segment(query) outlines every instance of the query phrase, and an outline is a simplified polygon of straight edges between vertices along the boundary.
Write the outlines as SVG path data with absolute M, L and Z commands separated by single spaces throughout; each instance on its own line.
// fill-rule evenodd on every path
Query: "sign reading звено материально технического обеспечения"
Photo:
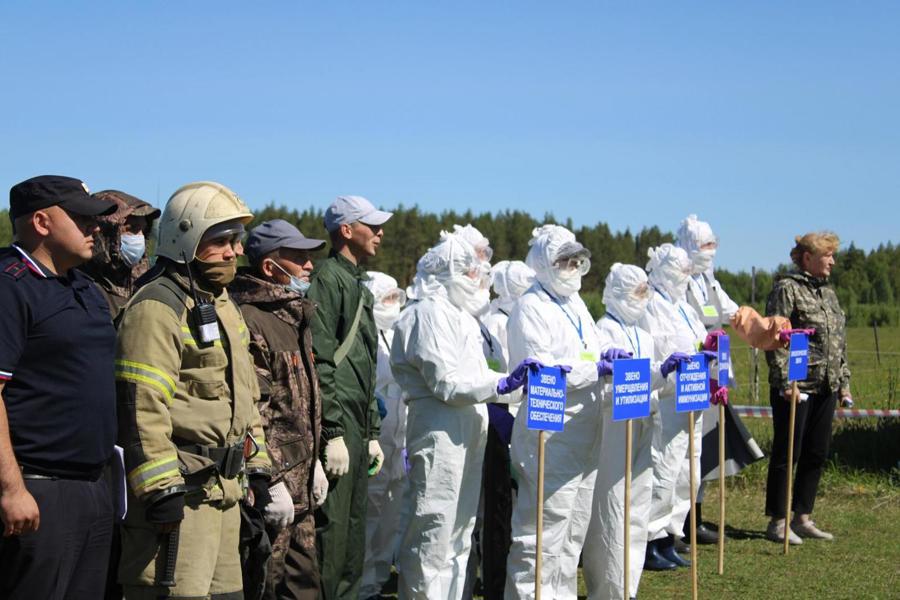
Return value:
M 564 424 L 564 414 L 566 403 L 566 380 L 564 371 L 558 367 L 543 367 L 535 373 L 528 373 L 526 404 L 528 430 L 562 431 Z

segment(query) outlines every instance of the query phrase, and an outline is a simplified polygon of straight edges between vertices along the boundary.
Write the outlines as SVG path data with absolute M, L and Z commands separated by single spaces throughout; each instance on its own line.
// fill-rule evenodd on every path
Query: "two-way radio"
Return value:
M 191 292 L 195 305 L 190 311 L 193 320 L 198 328 L 201 342 L 206 343 L 213 343 L 221 338 L 214 304 L 200 300 L 198 296 L 189 262 L 186 257 L 186 253 L 183 252 L 182 255 L 185 261 L 185 265 L 187 269 Z

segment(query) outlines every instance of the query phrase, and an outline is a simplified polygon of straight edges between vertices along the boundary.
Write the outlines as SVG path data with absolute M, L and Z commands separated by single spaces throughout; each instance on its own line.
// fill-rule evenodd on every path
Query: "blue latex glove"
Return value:
M 545 366 L 539 361 L 532 358 L 526 358 L 513 370 L 511 374 L 498 380 L 497 389 L 498 396 L 508 394 L 522 387 L 526 380 L 528 372 L 536 372 Z
M 488 410 L 489 424 L 505 444 L 510 444 L 514 420 L 513 415 L 499 405 L 494 403 L 489 403 L 487 406 Z
M 707 364 L 708 364 L 713 361 L 718 359 L 718 355 L 716 351 L 703 350 L 703 351 L 699 352 L 705 356 L 707 360 Z
M 633 357 L 633 353 L 619 348 L 610 348 L 605 351 L 601 354 L 601 359 L 608 361 L 612 361 L 618 359 L 630 359 Z
M 598 376 L 601 377 L 608 376 L 612 375 L 613 371 L 613 364 L 612 360 L 602 359 L 597 363 Z
M 665 378 L 672 372 L 676 370 L 678 364 L 685 361 L 690 362 L 692 358 L 688 354 L 681 352 L 675 352 L 665 359 L 660 368 L 661 375 Z
M 572 367 L 567 365 L 555 365 L 555 367 L 560 369 L 563 373 L 567 374 L 571 372 L 572 371 Z
M 380 396 L 376 395 L 375 397 L 377 406 L 377 410 L 382 420 L 387 416 L 387 409 L 384 400 Z

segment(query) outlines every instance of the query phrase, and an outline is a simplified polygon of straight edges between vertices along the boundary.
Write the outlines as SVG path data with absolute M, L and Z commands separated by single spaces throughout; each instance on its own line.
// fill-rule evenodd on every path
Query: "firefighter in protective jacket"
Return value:
M 248 347 L 249 335 L 241 313 L 225 291 L 236 272 L 236 257 L 242 253 L 241 237 L 252 216 L 247 207 L 231 190 L 213 181 L 183 185 L 169 200 L 161 217 L 157 264 L 139 281 L 139 288 L 121 315 L 116 352 L 116 371 L 120 446 L 124 448 L 129 494 L 128 512 L 122 530 L 122 554 L 119 576 L 127 598 L 188 597 L 227 599 L 243 597 L 238 548 L 240 513 L 238 505 L 248 487 L 248 500 L 262 510 L 270 500 L 267 485 L 271 468 L 256 404 L 260 393 Z

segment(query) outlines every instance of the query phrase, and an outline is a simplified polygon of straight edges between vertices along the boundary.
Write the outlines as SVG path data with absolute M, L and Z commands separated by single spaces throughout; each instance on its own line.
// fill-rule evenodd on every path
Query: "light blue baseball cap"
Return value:
M 372 203 L 362 196 L 339 196 L 326 210 L 324 218 L 324 227 L 330 232 L 335 231 L 340 225 L 361 222 L 367 225 L 376 226 L 382 225 L 393 216 L 393 213 L 376 209 Z

